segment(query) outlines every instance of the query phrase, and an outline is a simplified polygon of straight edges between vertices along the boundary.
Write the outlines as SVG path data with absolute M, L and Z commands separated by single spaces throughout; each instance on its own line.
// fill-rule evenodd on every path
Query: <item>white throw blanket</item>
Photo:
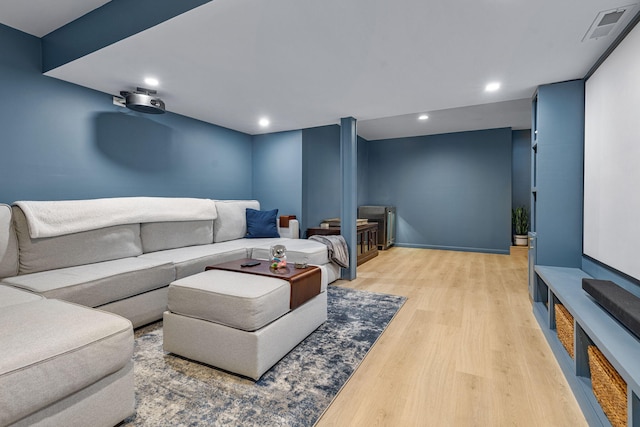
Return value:
M 347 244 L 343 236 L 339 235 L 312 235 L 308 239 L 317 241 L 326 245 L 327 247 L 330 260 L 339 266 L 345 268 L 349 268 L 349 253 Z
M 182 221 L 197 220 L 214 220 L 217 216 L 215 201 L 208 199 L 185 198 L 138 197 L 125 197 L 84 200 L 47 201 L 19 201 L 14 203 L 24 212 L 28 225 L 31 238 L 40 238 L 57 236 L 102 228 L 110 226 L 146 222 Z

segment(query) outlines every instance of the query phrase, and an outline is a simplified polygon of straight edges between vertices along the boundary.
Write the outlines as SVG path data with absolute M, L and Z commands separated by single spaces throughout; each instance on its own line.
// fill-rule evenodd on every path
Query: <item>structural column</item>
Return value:
M 341 153 L 341 179 L 342 187 L 341 210 L 341 233 L 347 243 L 349 250 L 349 268 L 343 269 L 342 276 L 343 279 L 352 280 L 356 278 L 357 253 L 357 226 L 356 222 L 357 218 L 357 143 L 356 120 L 352 117 L 341 118 L 341 135 L 340 139 Z

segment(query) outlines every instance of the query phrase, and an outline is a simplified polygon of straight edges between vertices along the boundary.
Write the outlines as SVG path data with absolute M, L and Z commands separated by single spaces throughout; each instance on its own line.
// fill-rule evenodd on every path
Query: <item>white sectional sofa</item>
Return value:
M 247 257 L 268 259 L 270 245 L 281 243 L 287 247 L 288 260 L 293 262 L 304 259 L 322 268 L 324 285 L 338 279 L 339 268 L 330 263 L 326 248 L 317 242 L 299 239 L 298 222 L 293 219 L 288 230 L 279 228 L 280 238 L 245 238 L 247 228 L 244 214 L 247 208 L 260 210 L 259 202 L 254 200 L 218 201 L 204 199 L 156 198 L 119 198 L 87 201 L 57 202 L 42 202 L 34 204 L 47 212 L 60 208 L 76 211 L 75 207 L 85 204 L 96 204 L 92 211 L 54 218 L 52 222 L 63 230 L 48 230 L 46 225 L 38 227 L 30 224 L 23 208 L 34 210 L 34 205 L 20 202 L 9 210 L 6 205 L 2 206 L 0 220 L 6 230 L 4 250 L 0 249 L 0 283 L 50 298 L 55 298 L 119 314 L 129 319 L 137 327 L 162 318 L 167 302 L 167 287 L 172 281 L 203 271 L 206 266 Z M 73 227 L 65 222 L 70 219 L 93 215 L 97 211 L 106 218 L 97 222 L 94 229 L 91 224 Z M 124 216 L 119 205 L 138 207 L 138 211 Z M 190 203 L 196 206 L 185 213 L 180 211 L 180 205 Z M 149 220 L 142 222 L 126 222 L 129 218 Z M 173 217 L 181 220 L 161 220 Z M 169 210 L 178 211 L 174 216 Z
M 299 239 L 298 223 L 293 219 L 288 229 L 278 229 L 281 237 L 247 238 L 246 208 L 260 210 L 259 202 L 254 200 L 218 201 L 202 199 L 160 198 L 115 198 L 80 201 L 42 202 L 17 202 L 14 206 L 0 205 L 0 321 L 4 325 L 0 334 L 0 347 L 20 346 L 9 353 L 33 356 L 27 365 L 7 360 L 7 356 L 0 354 L 0 383 L 18 371 L 33 372 L 32 382 L 20 384 L 27 396 L 34 393 L 37 381 L 53 381 L 64 384 L 65 377 L 48 376 L 31 369 L 59 352 L 73 352 L 74 345 L 91 347 L 93 342 L 117 335 L 121 356 L 111 366 L 91 368 L 68 380 L 74 386 L 53 390 L 47 398 L 35 401 L 0 393 L 0 413 L 6 406 L 15 409 L 10 417 L 0 417 L 0 425 L 88 425 L 113 425 L 133 412 L 133 387 L 131 361 L 133 341 L 132 328 L 161 319 L 167 307 L 167 289 L 172 281 L 203 271 L 206 266 L 242 258 L 268 259 L 270 246 L 276 243 L 285 244 L 289 262 L 302 261 L 321 266 L 323 287 L 339 278 L 340 268 L 329 262 L 327 250 L 321 243 Z M 56 366 L 96 366 L 93 358 L 102 351 L 98 346 L 90 354 L 73 359 L 59 359 Z M 50 339 L 50 346 L 40 347 L 36 340 L 47 321 L 51 330 L 63 331 L 60 340 Z M 101 413 L 115 413 L 116 419 L 100 417 Z M 98 415 L 93 418 L 84 417 L 86 410 Z M 74 317 L 85 319 L 74 327 Z M 38 383 L 37 390 L 48 388 L 46 384 Z M 56 344 L 64 341 L 66 346 L 62 351 Z M 110 411 L 115 398 L 118 411 Z

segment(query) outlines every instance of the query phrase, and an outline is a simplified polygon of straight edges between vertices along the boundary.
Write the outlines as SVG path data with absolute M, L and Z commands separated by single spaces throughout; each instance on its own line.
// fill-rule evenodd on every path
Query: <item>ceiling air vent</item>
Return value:
M 630 11 L 635 8 L 637 4 L 634 4 L 626 6 L 620 7 L 613 9 L 600 12 L 596 17 L 591 26 L 585 35 L 582 40 L 583 42 L 588 40 L 597 39 L 608 36 L 617 32 L 621 23 L 627 21 L 628 16 L 630 15 Z

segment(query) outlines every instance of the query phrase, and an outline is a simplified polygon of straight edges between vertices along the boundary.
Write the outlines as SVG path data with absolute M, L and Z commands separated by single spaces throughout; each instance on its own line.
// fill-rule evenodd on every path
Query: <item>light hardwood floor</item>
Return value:
M 509 255 L 500 255 L 404 248 L 391 248 L 358 268 L 358 278 L 353 281 L 338 281 L 335 285 L 376 292 L 407 296 L 408 300 L 352 377 L 319 421 L 317 426 L 586 426 L 586 421 L 533 315 L 527 291 L 527 251 L 518 250 Z

